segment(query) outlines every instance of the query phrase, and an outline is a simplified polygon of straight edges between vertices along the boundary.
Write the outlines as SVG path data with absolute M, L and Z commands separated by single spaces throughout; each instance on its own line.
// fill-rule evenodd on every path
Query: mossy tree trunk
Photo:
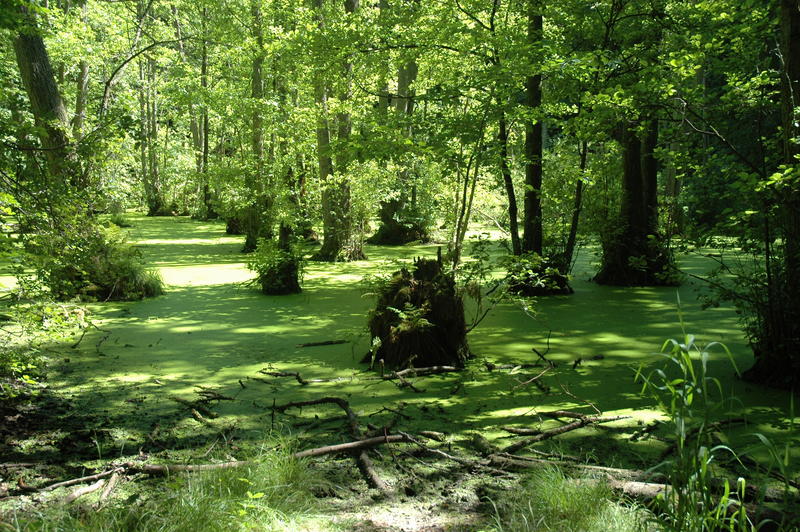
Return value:
M 542 229 L 542 211 L 541 202 L 543 147 L 543 126 L 541 118 L 533 120 L 529 119 L 526 123 L 525 142 L 525 183 L 522 251 L 541 255 L 543 242 Z M 539 0 L 529 0 L 528 9 L 528 41 L 531 46 L 538 46 L 543 36 L 543 16 L 541 12 L 542 7 Z M 542 74 L 538 72 L 529 76 L 526 81 L 526 97 L 525 104 L 531 113 L 540 113 L 542 103 Z

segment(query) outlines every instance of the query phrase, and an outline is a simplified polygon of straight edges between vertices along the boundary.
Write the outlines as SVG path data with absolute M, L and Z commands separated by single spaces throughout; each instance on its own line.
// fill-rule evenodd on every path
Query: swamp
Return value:
M 491 0 L 381 0 L 67 1 L 9 0 L 0 14 L 0 531 L 221 531 L 236 530 L 402 532 L 797 530 L 800 525 L 800 438 L 795 413 L 800 373 L 800 47 L 800 0 L 696 0 Z

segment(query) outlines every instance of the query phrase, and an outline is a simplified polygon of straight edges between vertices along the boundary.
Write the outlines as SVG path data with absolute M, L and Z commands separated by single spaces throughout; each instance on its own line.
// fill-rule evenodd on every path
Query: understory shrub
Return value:
M 744 373 L 745 378 L 771 386 L 789 389 L 800 385 L 800 316 L 798 312 L 797 295 L 790 292 L 785 266 L 785 262 L 781 256 L 775 257 L 767 264 L 767 260 L 756 254 L 751 257 L 730 262 L 719 259 L 719 266 L 709 276 L 709 291 L 701 296 L 704 307 L 718 306 L 720 301 L 727 301 L 734 305 L 755 358 L 755 365 Z
M 0 402 L 34 394 L 44 373 L 46 360 L 45 345 L 65 339 L 80 329 L 88 327 L 85 309 L 76 305 L 60 303 L 48 300 L 30 301 L 12 301 L 0 311 Z
M 506 280 L 509 292 L 524 296 L 552 295 L 561 294 L 572 294 L 573 290 L 569 284 L 569 277 L 561 273 L 559 269 L 546 258 L 536 253 L 529 253 L 521 255 L 510 255 L 504 260 L 507 273 Z
M 18 275 L 20 286 L 29 291 L 43 285 L 56 300 L 67 300 L 75 298 L 105 300 L 133 300 L 161 295 L 164 291 L 163 282 L 157 272 L 146 268 L 142 260 L 141 252 L 126 242 L 124 233 L 116 226 L 103 227 L 84 219 L 74 222 L 71 226 L 26 237 L 26 256 Z
M 303 256 L 301 251 L 294 247 L 282 250 L 276 242 L 260 238 L 256 250 L 252 253 L 247 262 L 247 267 L 257 273 L 256 281 L 260 286 L 263 293 L 270 295 L 280 295 L 300 293 L 303 274 Z

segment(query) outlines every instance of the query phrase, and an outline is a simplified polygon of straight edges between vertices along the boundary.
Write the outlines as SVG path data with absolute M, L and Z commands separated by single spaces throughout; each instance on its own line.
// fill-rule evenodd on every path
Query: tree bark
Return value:
M 260 0 L 251 0 L 252 31 L 257 49 L 253 59 L 251 82 L 251 96 L 254 107 L 252 113 L 252 136 L 251 143 L 255 164 L 255 171 L 245 173 L 245 186 L 251 195 L 251 202 L 245 209 L 243 214 L 245 234 L 244 252 L 249 252 L 255 250 L 259 238 L 263 236 L 262 232 L 261 207 L 264 191 L 263 187 L 264 173 L 264 153 L 263 122 L 260 107 L 263 96 L 263 82 L 264 42 L 260 4 Z
M 519 236 L 517 200 L 516 196 L 510 167 L 508 163 L 508 134 L 506 116 L 505 111 L 501 111 L 499 122 L 499 128 L 498 139 L 500 147 L 500 168 L 506 192 L 508 205 L 509 227 L 512 245 L 512 254 L 517 255 L 522 255 L 522 247 Z
M 78 173 L 74 167 L 74 158 L 69 147 L 69 139 L 67 134 L 68 122 L 67 113 L 56 83 L 49 57 L 42 38 L 36 29 L 34 17 L 23 9 L 23 15 L 34 29 L 17 35 L 14 41 L 14 49 L 22 83 L 28 97 L 36 124 L 39 128 L 38 134 L 47 160 L 49 174 L 55 181 L 53 185 L 57 184 L 77 186 Z
M 320 177 L 323 188 L 322 193 L 323 229 L 324 236 L 323 245 L 314 257 L 316 260 L 329 261 L 361 259 L 365 257 L 359 243 L 351 243 L 352 231 L 352 220 L 350 204 L 351 197 L 349 185 L 345 176 L 350 157 L 347 145 L 351 131 L 350 114 L 345 111 L 337 114 L 335 122 L 340 148 L 336 155 L 336 162 L 340 180 L 336 181 L 330 179 L 334 172 L 330 143 L 330 127 L 328 119 L 328 102 L 329 87 L 323 74 L 317 74 L 315 81 L 315 98 L 319 108 L 319 113 L 317 128 L 317 143 Z M 343 63 L 343 74 L 346 80 L 340 98 L 343 103 L 350 99 L 351 93 L 352 61 L 348 57 Z M 314 0 L 313 5 L 318 28 L 322 31 L 326 27 L 322 11 L 324 0 Z M 344 0 L 345 16 L 354 14 L 359 7 L 359 0 Z
M 542 220 L 541 197 L 542 177 L 543 127 L 541 118 L 527 120 L 526 124 L 525 147 L 525 180 L 523 234 L 522 251 L 542 254 Z M 538 46 L 543 36 L 543 18 L 540 4 L 538 0 L 529 0 L 528 9 L 528 43 L 532 46 Z M 526 81 L 526 96 L 525 103 L 530 113 L 540 112 L 542 103 L 542 74 L 538 72 L 528 77 Z
M 647 220 L 646 225 L 647 235 L 657 235 L 659 231 L 658 204 L 657 176 L 658 172 L 658 162 L 655 156 L 658 140 L 659 127 L 657 118 L 648 121 L 642 146 L 643 150 L 642 157 L 642 168 L 644 200 Z

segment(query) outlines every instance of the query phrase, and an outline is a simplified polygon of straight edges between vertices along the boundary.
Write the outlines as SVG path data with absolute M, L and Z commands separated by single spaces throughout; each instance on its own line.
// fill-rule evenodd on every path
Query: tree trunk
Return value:
M 260 108 L 263 96 L 263 78 L 262 71 L 264 59 L 264 43 L 260 5 L 260 0 L 251 0 L 251 14 L 253 27 L 252 31 L 256 44 L 257 50 L 253 59 L 251 83 L 251 95 L 254 107 L 252 113 L 252 149 L 255 160 L 255 171 L 245 173 L 245 187 L 251 195 L 251 203 L 245 209 L 243 214 L 245 234 L 244 252 L 249 252 L 255 250 L 259 238 L 263 236 L 262 229 L 261 209 L 263 196 L 264 164 L 263 122 Z
M 800 0 L 781 0 L 783 75 L 782 93 L 783 107 L 784 161 L 786 165 L 797 165 L 800 161 L 800 110 L 800 36 Z M 797 297 L 800 292 L 800 190 L 796 186 L 785 196 L 784 213 L 785 264 L 788 294 L 793 294 L 792 299 L 794 304 L 795 316 L 800 317 L 800 304 Z
M 601 284 L 632 286 L 673 284 L 676 280 L 668 275 L 672 260 L 668 251 L 663 249 L 658 238 L 654 209 L 647 197 L 650 190 L 655 191 L 655 184 L 647 181 L 655 179 L 655 161 L 647 161 L 655 147 L 654 122 L 649 122 L 644 143 L 637 134 L 638 123 L 625 122 L 621 127 L 620 142 L 623 152 L 623 190 L 618 221 L 616 230 L 604 237 L 601 269 L 595 277 L 595 281 Z
M 342 112 L 336 115 L 337 134 L 341 147 L 336 160 L 338 173 L 342 174 L 339 182 L 330 179 L 334 172 L 333 163 L 330 146 L 330 129 L 327 103 L 329 88 L 323 75 L 318 74 L 315 80 L 315 98 L 319 107 L 319 115 L 317 127 L 317 142 L 320 177 L 323 188 L 322 193 L 323 227 L 324 238 L 322 247 L 315 255 L 314 259 L 325 261 L 350 260 L 363 258 L 363 252 L 358 244 L 350 241 L 352 236 L 352 219 L 350 210 L 350 188 L 344 175 L 346 171 L 350 156 L 347 144 L 351 130 L 350 116 L 348 112 Z M 343 64 L 343 73 L 346 79 L 344 88 L 340 96 L 341 102 L 347 102 L 351 95 L 352 62 L 348 57 Z M 313 5 L 318 28 L 322 31 L 326 27 L 322 12 L 323 0 L 314 0 Z M 344 7 L 347 14 L 354 14 L 359 6 L 359 0 L 344 0 Z
M 523 233 L 522 251 L 542 254 L 542 220 L 541 197 L 542 175 L 543 135 L 542 119 L 528 120 L 526 124 L 525 147 L 525 181 Z M 528 41 L 531 46 L 536 46 L 540 43 L 543 33 L 543 18 L 538 0 L 529 0 L 528 11 Z M 542 103 L 542 77 L 541 72 L 528 76 L 526 83 L 526 94 L 525 105 L 529 108 L 529 112 L 540 112 Z
M 372 244 L 400 245 L 416 240 L 426 240 L 427 232 L 416 212 L 416 191 L 415 184 L 411 182 L 411 161 L 404 161 L 406 166 L 399 172 L 395 187 L 397 194 L 395 198 L 381 202 L 379 216 L 381 224 L 377 232 L 369 240 Z M 408 120 L 409 124 L 402 132 L 404 137 L 411 138 L 413 131 L 409 121 L 415 109 L 414 92 L 412 86 L 416 81 L 418 73 L 418 66 L 416 61 L 410 61 L 398 69 L 397 95 L 393 102 L 397 118 L 402 122 Z
M 508 205 L 509 227 L 512 245 L 512 251 L 514 255 L 521 255 L 522 249 L 519 235 L 518 220 L 518 212 L 517 201 L 511 171 L 508 162 L 508 132 L 505 112 L 501 111 L 499 122 L 499 128 L 498 139 L 500 146 L 500 162 L 501 172 L 506 191 Z
M 644 198 L 647 220 L 646 228 L 648 235 L 657 235 L 659 232 L 657 174 L 658 174 L 658 162 L 655 156 L 655 151 L 657 147 L 658 137 L 658 120 L 655 119 L 648 121 L 643 143 L 642 166 L 644 194 Z
M 202 109 L 201 117 L 202 123 L 201 135 L 202 145 L 202 199 L 205 219 L 213 219 L 217 217 L 213 207 L 210 189 L 208 170 L 209 156 L 209 119 L 207 95 L 208 83 L 208 42 L 206 34 L 206 23 L 208 15 L 208 8 L 204 7 L 202 13 L 202 31 L 203 35 L 201 51 L 201 86 L 203 90 L 204 103 Z
M 59 92 L 49 58 L 41 35 L 36 30 L 18 34 L 14 41 L 14 50 L 22 82 L 28 97 L 34 118 L 39 129 L 38 133 L 47 160 L 49 174 L 54 179 L 53 186 L 64 185 L 77 186 L 78 173 L 76 171 L 74 158 L 69 147 L 69 140 L 67 134 L 68 122 L 66 110 Z M 24 16 L 35 29 L 35 19 L 25 11 Z
M 560 268 L 561 274 L 567 274 L 571 270 L 577 239 L 577 235 L 582 205 L 582 201 L 584 182 L 584 177 L 587 165 L 588 149 L 588 141 L 581 141 L 580 152 L 580 162 L 579 164 L 580 176 L 576 184 L 572 214 L 570 228 L 564 254 L 561 260 Z

